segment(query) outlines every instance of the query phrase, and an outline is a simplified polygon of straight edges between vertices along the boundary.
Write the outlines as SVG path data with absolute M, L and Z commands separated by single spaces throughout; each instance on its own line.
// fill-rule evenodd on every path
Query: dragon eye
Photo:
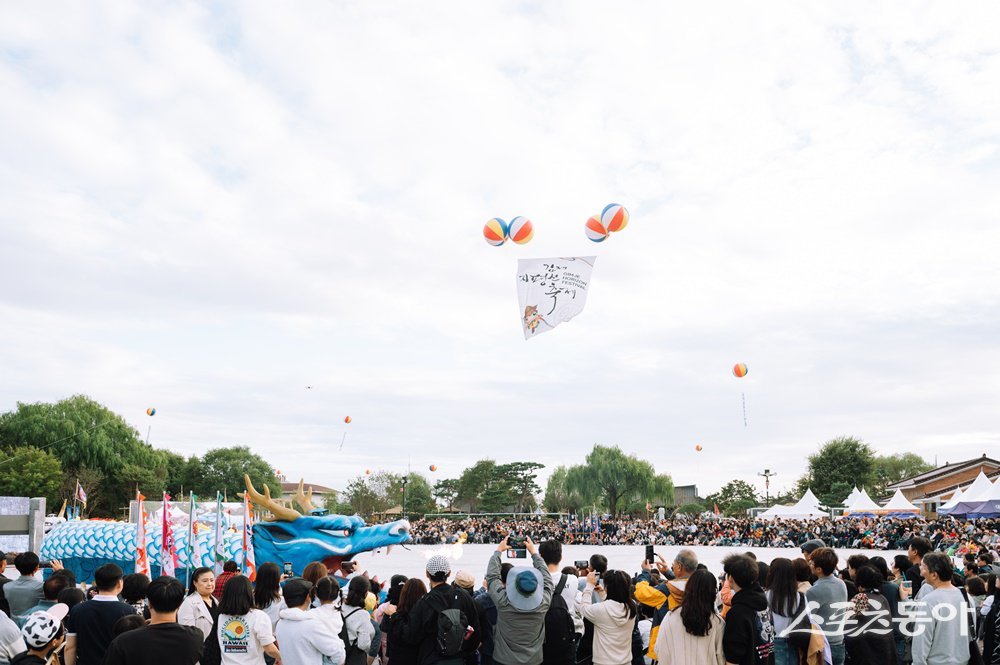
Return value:
M 336 537 L 342 538 L 346 538 L 351 536 L 351 531 L 347 529 L 339 529 L 335 530 L 325 529 L 318 529 L 323 533 Z
M 269 533 L 274 541 L 279 542 L 284 542 L 293 540 L 295 536 L 279 526 L 271 524 L 261 524 L 260 526 Z

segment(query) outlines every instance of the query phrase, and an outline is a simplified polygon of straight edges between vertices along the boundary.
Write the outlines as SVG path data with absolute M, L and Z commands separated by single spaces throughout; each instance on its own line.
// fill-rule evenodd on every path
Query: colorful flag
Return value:
M 177 564 L 176 557 L 177 556 L 169 512 L 169 507 L 170 496 L 164 492 L 163 497 L 162 509 L 163 513 L 162 526 L 161 553 L 161 575 L 174 576 Z
M 253 515 L 252 506 L 246 493 L 244 496 L 244 517 L 243 540 L 244 560 L 243 573 L 251 582 L 255 581 L 256 571 L 255 555 L 252 537 Z
M 224 542 L 224 522 L 222 494 L 217 491 L 217 500 L 215 530 L 215 534 L 213 548 L 213 553 L 215 573 L 218 577 L 223 571 L 223 566 L 227 558 Z
M 188 579 L 191 571 L 201 566 L 201 562 L 203 557 L 197 537 L 197 496 L 191 493 L 189 507 L 189 518 L 187 556 L 188 562 L 186 576 Z
M 147 517 L 143 503 L 145 498 L 142 494 L 137 491 L 137 504 L 136 513 L 137 525 L 135 567 L 135 572 L 150 576 L 150 569 L 147 556 L 146 521 Z
M 715 515 L 719 515 L 720 513 L 717 503 L 715 503 L 713 504 L 714 508 L 714 513 Z
M 82 486 L 77 478 L 74 498 L 82 504 L 85 509 L 87 506 L 87 495 Z
M 522 259 L 518 260 L 517 283 L 519 308 L 524 336 L 526 340 L 553 329 L 561 323 L 568 321 L 582 312 L 586 301 L 592 271 L 596 256 L 540 259 Z

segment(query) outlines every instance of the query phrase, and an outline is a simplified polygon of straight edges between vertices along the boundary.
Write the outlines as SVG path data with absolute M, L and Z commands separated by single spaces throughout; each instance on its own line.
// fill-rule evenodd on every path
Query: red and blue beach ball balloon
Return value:
M 533 227 L 532 223 L 528 218 L 521 216 L 517 216 L 511 220 L 508 230 L 508 237 L 515 243 L 521 245 L 528 243 L 533 237 Z
M 588 238 L 589 239 L 594 242 L 603 242 L 608 236 L 608 231 L 596 214 L 595 216 L 590 217 L 585 224 L 585 232 Z
M 508 238 L 509 226 L 503 219 L 497 218 L 491 218 L 485 225 L 483 231 L 484 237 L 489 244 L 493 246 L 500 246 L 504 244 Z

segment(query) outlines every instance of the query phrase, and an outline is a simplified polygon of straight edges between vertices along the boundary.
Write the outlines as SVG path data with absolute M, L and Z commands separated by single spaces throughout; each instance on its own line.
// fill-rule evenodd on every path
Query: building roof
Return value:
M 944 465 L 889 485 L 886 489 L 893 490 L 913 487 L 957 472 L 970 467 L 986 462 L 1000 468 L 1000 461 L 987 457 L 985 453 L 980 457 L 956 463 L 947 463 Z
M 311 487 L 315 494 L 323 494 L 338 493 L 339 491 L 322 485 L 311 483 L 304 483 L 303 486 L 306 491 Z M 282 482 L 281 485 L 283 494 L 293 494 L 298 491 L 299 483 Z

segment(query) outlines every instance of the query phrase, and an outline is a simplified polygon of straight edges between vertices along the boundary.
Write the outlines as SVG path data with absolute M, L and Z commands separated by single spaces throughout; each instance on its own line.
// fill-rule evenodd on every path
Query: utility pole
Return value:
M 759 473 L 756 475 L 764 477 L 765 481 L 765 488 L 766 496 L 765 503 L 769 505 L 769 482 L 770 478 L 777 475 L 777 472 L 773 472 L 766 468 L 763 473 Z

